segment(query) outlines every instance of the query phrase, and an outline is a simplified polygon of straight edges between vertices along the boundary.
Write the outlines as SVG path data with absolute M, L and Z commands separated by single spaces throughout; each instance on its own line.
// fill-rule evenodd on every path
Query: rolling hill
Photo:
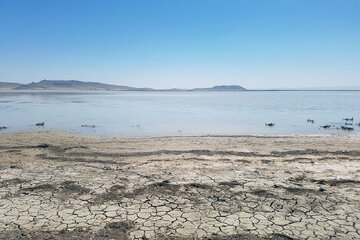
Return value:
M 0 82 L 0 89 L 13 89 L 21 85 L 22 84 L 7 82 Z
M 163 89 L 143 88 L 139 88 L 133 87 L 108 84 L 97 82 L 87 82 L 75 80 L 43 80 L 39 82 L 33 82 L 28 84 L 24 84 L 4 82 L 0 82 L 0 89 L 23 90 L 100 90 L 123 91 L 241 91 L 246 89 L 238 85 L 224 85 L 216 86 L 209 88 L 180 89 Z

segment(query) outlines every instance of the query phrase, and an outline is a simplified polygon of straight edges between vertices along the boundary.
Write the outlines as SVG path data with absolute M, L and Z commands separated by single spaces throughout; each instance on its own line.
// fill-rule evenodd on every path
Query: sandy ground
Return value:
M 215 136 L 193 137 L 156 137 L 152 138 L 102 137 L 85 136 L 53 131 L 35 131 L 0 134 L 0 239 L 360 239 L 360 136 Z

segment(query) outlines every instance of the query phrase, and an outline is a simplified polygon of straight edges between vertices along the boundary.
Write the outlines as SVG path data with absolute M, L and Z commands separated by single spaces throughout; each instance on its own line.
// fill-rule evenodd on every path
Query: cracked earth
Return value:
M 36 131 L 0 134 L 0 239 L 360 239 L 360 135 L 340 136 L 224 136 L 139 138 L 117 137 L 98 137 L 77 135 L 54 131 Z

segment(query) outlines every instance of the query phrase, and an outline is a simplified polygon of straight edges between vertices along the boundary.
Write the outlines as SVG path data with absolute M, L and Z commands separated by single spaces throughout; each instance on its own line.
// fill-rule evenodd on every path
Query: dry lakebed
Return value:
M 78 135 L 56 131 L 31 131 L 0 134 L 0 239 L 360 239 L 360 135 L 316 135 L 260 136 L 182 136 L 138 138 L 132 137 L 102 137 Z

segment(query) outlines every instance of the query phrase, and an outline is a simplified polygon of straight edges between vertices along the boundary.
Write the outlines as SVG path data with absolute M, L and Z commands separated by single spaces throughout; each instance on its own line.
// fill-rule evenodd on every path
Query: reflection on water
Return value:
M 320 133 L 341 134 L 348 133 L 340 129 L 345 125 L 344 118 L 355 118 L 346 127 L 354 128 L 353 134 L 359 132 L 360 126 L 355 125 L 360 121 L 360 91 L 261 91 L 237 92 L 120 92 L 98 91 L 0 91 L 0 125 L 9 127 L 4 132 L 39 129 L 53 129 L 95 135 L 128 136 L 190 135 L 217 134 L 316 134 Z M 39 122 L 45 122 L 45 126 L 39 128 L 34 125 Z M 276 123 L 273 127 L 265 126 L 265 123 Z M 324 125 L 332 125 L 329 129 L 320 128 Z M 314 123 L 308 122 L 307 119 L 314 119 Z M 80 127 L 84 125 L 96 127 Z

